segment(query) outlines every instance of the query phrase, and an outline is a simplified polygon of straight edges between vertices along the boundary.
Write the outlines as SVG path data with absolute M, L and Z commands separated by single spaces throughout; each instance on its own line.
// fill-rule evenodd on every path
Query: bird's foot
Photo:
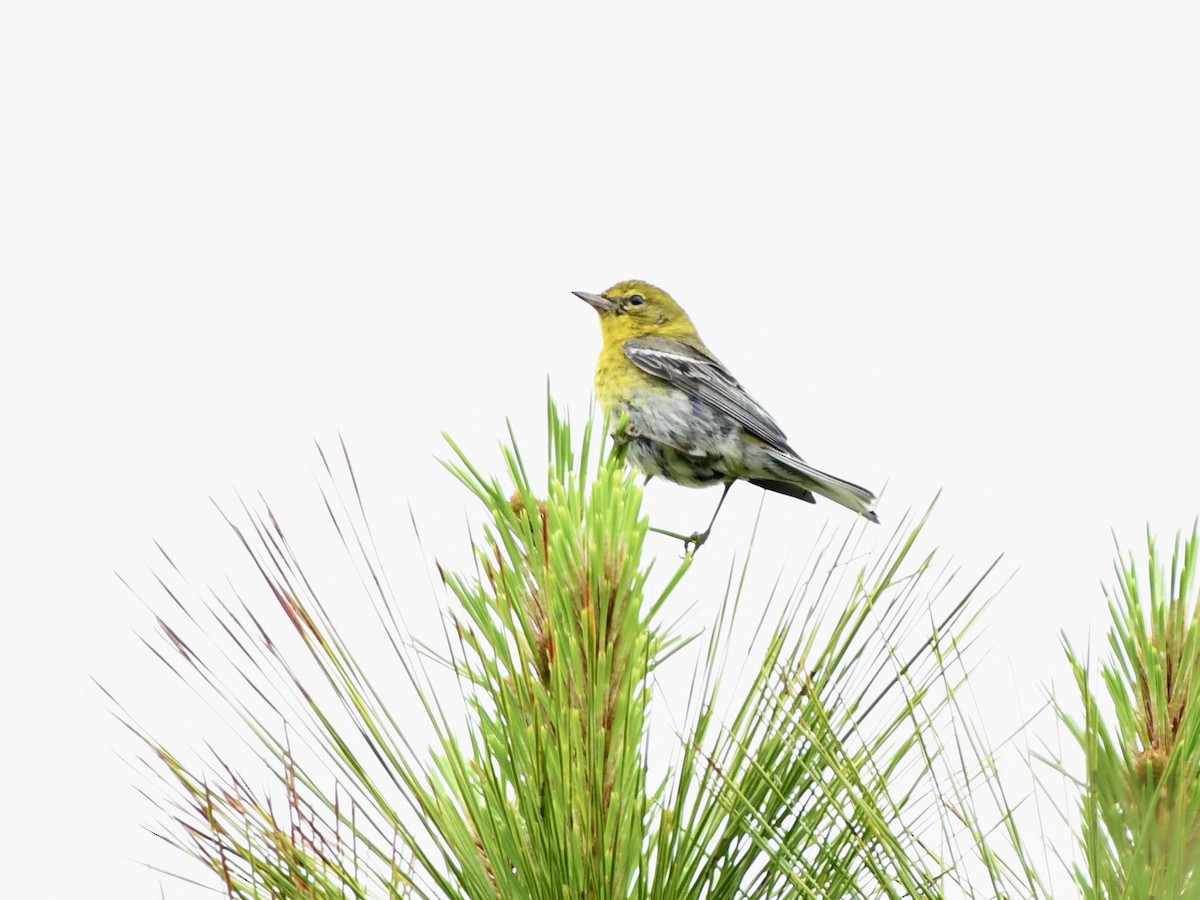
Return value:
M 709 536 L 710 530 L 701 533 L 697 532 L 684 539 L 684 546 L 685 554 L 694 554 L 697 549 L 705 543 Z
M 613 443 L 614 447 L 624 447 L 636 439 L 642 437 L 642 433 L 632 426 L 627 426 L 623 428 L 619 428 L 610 433 L 610 437 Z
M 679 540 L 683 542 L 684 546 L 685 555 L 689 555 L 694 554 L 697 549 L 704 544 L 709 535 L 709 530 L 702 533 L 697 532 L 690 535 L 686 535 L 668 530 L 650 526 L 649 530 L 661 535 Z

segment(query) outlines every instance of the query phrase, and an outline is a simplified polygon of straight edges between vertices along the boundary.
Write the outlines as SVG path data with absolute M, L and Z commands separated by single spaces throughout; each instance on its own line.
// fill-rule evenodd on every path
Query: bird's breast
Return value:
M 595 388 L 597 398 L 603 409 L 611 416 L 628 413 L 638 395 L 657 386 L 664 387 L 664 383 L 639 369 L 631 362 L 619 346 L 606 346 L 598 358 L 595 374 Z

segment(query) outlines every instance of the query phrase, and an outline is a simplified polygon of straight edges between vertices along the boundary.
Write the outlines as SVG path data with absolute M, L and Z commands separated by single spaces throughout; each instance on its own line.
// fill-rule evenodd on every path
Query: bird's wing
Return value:
M 623 350 L 627 358 L 642 371 L 662 379 L 733 418 L 755 437 L 794 455 L 782 430 L 761 405 L 751 397 L 720 361 L 707 352 L 677 339 L 658 336 L 634 337 L 624 343 Z

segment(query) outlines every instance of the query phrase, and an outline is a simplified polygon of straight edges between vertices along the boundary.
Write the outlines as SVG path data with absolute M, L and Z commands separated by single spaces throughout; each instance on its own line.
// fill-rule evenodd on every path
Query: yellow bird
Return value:
M 627 459 L 649 477 L 657 476 L 693 488 L 721 483 L 725 487 L 708 527 L 686 539 L 685 544 L 697 549 L 707 538 L 731 485 L 738 480 L 813 503 L 815 492 L 875 522 L 879 521 L 874 510 L 876 498 L 871 491 L 821 471 L 806 463 L 788 444 L 785 434 L 761 405 L 755 401 L 702 341 L 688 315 L 665 291 L 641 280 L 621 281 L 601 294 L 573 292 L 598 311 L 603 343 L 595 373 L 595 390 L 600 403 L 614 424 L 627 415 L 627 429 L 615 438 L 627 444 Z

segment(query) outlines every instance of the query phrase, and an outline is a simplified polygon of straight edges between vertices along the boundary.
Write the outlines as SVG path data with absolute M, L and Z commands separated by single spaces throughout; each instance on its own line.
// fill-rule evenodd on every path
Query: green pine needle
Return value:
M 502 451 L 503 478 L 484 473 L 453 440 L 447 467 L 483 508 L 473 573 L 439 571 L 450 595 L 444 650 L 409 634 L 375 548 L 352 467 L 327 465 L 326 506 L 396 659 L 396 669 L 368 672 L 329 614 L 354 598 L 325 606 L 267 507 L 234 528 L 261 573 L 266 592 L 200 597 L 173 585 L 153 651 L 199 695 L 225 711 L 257 755 L 261 769 L 238 772 L 220 756 L 171 750 L 140 729 L 166 839 L 203 863 L 229 897 L 543 898 L 547 900 L 893 897 L 1046 897 L 1019 839 L 986 747 L 958 702 L 977 615 L 986 601 L 977 583 L 961 593 L 916 549 L 924 518 L 896 531 L 881 549 L 863 549 L 857 526 L 843 542 L 819 544 L 795 590 L 745 597 L 746 569 L 729 590 L 706 642 L 693 641 L 664 621 L 689 573 L 690 555 L 659 580 L 644 555 L 648 524 L 637 479 L 589 422 L 577 443 L 570 424 L 550 400 L 545 482 L 512 440 Z M 654 715 L 682 724 L 663 776 L 650 779 L 648 734 Z M 694 652 L 695 678 L 677 695 L 655 674 L 667 659 Z M 1154 727 L 1172 712 L 1168 672 L 1147 673 Z M 736 650 L 735 617 L 759 617 L 755 640 Z M 432 736 L 431 745 L 411 739 L 417 717 Z M 1157 779 L 1183 770 L 1145 764 Z

